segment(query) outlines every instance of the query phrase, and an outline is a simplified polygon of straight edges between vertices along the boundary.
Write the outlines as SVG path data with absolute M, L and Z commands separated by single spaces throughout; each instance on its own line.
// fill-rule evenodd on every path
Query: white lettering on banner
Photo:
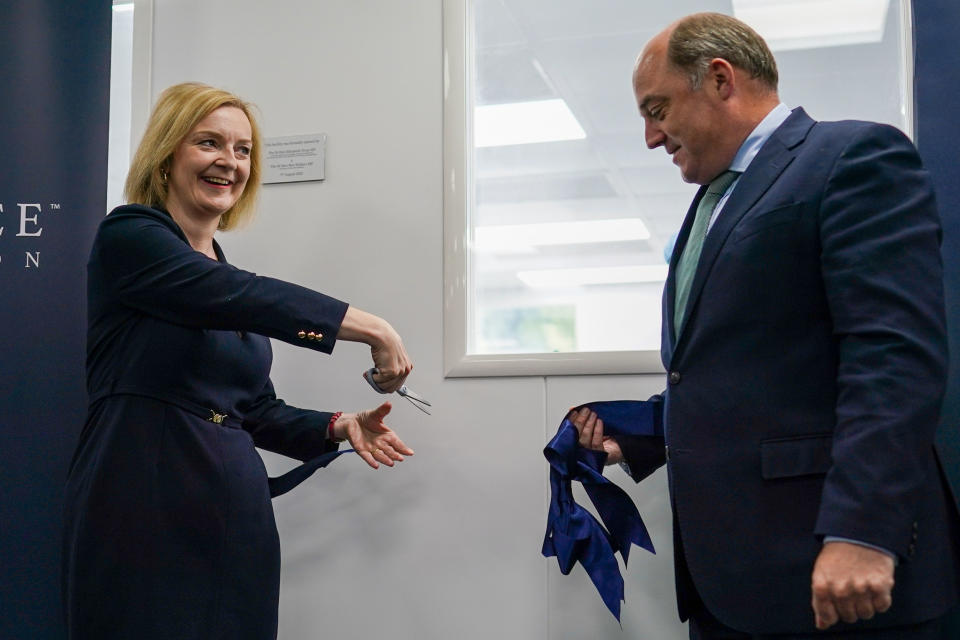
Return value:
M 9 240 L 5 240 L 4 232 L 5 228 L 3 215 L 5 211 L 4 204 L 0 203 L 0 263 L 4 268 L 8 263 L 4 263 L 2 258 L 5 249 L 9 249 L 6 243 L 16 244 L 16 251 L 23 250 L 25 255 L 24 269 L 39 269 L 40 242 L 44 242 L 47 238 L 41 238 L 44 228 L 40 220 L 41 215 L 45 216 L 49 213 L 58 214 L 63 212 L 61 203 L 56 201 L 47 201 L 46 207 L 39 202 L 16 203 L 19 213 L 19 231 Z
M 26 226 L 28 222 L 38 225 L 38 219 L 39 213 L 31 217 L 27 215 L 28 208 L 35 208 L 38 212 L 42 211 L 40 203 L 32 204 L 18 203 L 18 207 L 20 208 L 20 231 L 17 235 L 17 237 L 23 237 L 27 236 L 34 237 L 39 237 L 42 232 L 42 227 L 38 227 L 35 233 L 28 233 L 26 230 Z

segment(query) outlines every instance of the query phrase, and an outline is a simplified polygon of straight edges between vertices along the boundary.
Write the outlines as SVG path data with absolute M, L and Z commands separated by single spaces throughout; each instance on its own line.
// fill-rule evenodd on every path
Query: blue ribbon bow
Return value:
M 603 476 L 602 472 L 607 453 L 579 447 L 577 428 L 566 416 L 556 434 L 543 451 L 550 465 L 551 498 L 542 552 L 545 557 L 556 556 L 562 573 L 568 575 L 577 561 L 582 564 L 611 613 L 620 621 L 620 606 L 624 598 L 624 581 L 614 554 L 619 550 L 626 566 L 631 542 L 655 554 L 651 539 L 636 507 L 626 492 Z M 662 447 L 661 403 L 653 401 L 611 401 L 588 403 L 575 408 L 589 407 L 602 420 L 605 435 L 660 436 L 659 446 Z M 580 481 L 602 520 L 603 525 L 573 499 L 571 480 Z

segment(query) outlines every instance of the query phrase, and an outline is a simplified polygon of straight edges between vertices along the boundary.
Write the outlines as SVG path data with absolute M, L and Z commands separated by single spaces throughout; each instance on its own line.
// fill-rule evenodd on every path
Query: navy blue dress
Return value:
M 66 489 L 63 586 L 66 617 L 71 639 L 265 639 L 276 638 L 280 564 L 279 545 L 265 469 L 254 446 L 305 461 L 336 449 L 325 433 L 331 414 L 293 408 L 276 398 L 269 376 L 272 355 L 268 337 L 330 354 L 347 304 L 293 284 L 245 272 L 227 264 L 218 245 L 218 262 L 192 249 L 174 220 L 165 212 L 130 204 L 114 210 L 101 224 L 88 263 L 88 347 L 87 380 L 91 406 L 70 470 Z

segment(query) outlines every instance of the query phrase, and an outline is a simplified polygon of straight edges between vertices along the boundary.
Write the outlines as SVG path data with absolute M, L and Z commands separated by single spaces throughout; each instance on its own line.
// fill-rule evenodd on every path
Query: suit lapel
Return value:
M 687 305 L 687 321 L 676 342 L 681 342 L 689 326 L 693 324 L 696 305 L 710 271 L 732 230 L 743 217 L 772 185 L 795 157 L 797 146 L 803 142 L 808 131 L 815 123 L 801 108 L 797 108 L 764 144 L 736 185 L 706 238 L 691 288 Z M 674 335 L 673 298 L 675 294 L 675 269 L 679 251 L 675 249 L 670 265 L 670 276 L 668 280 L 669 306 L 664 312 L 669 318 L 670 336 Z M 682 228 L 688 235 L 693 213 L 703 193 L 702 188 L 690 209 Z M 677 345 L 673 345 L 670 355 L 675 354 Z

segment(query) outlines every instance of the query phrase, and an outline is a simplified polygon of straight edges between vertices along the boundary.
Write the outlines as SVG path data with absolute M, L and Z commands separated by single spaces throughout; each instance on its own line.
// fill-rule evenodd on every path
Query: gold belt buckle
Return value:
M 224 420 L 228 417 L 228 414 L 220 414 L 213 410 L 210 410 L 212 414 L 207 420 L 212 422 L 216 424 L 222 424 Z

